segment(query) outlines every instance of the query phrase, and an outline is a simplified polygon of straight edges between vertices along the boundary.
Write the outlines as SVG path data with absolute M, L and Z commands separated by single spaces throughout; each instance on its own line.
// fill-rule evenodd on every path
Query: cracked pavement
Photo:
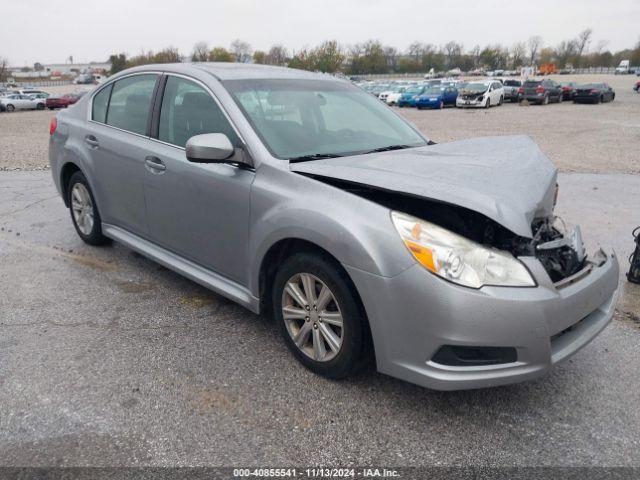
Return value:
M 49 466 L 194 465 L 274 466 L 316 464 L 457 465 L 561 465 L 640 466 L 640 373 L 640 325 L 638 321 L 640 287 L 624 283 L 617 314 L 611 324 L 598 338 L 569 361 L 537 381 L 493 389 L 447 393 L 430 391 L 369 371 L 349 380 L 332 382 L 310 374 L 289 355 L 272 323 L 117 244 L 100 248 L 86 246 L 78 238 L 48 172 L 0 172 L 0 443 L 0 464 Z M 623 270 L 632 247 L 631 230 L 638 222 L 640 175 L 561 174 L 558 213 L 581 224 L 590 251 L 597 243 L 614 244 Z

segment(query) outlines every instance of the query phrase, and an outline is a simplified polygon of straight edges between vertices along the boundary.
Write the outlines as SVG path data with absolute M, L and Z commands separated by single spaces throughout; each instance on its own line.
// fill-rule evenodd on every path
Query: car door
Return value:
M 250 190 L 255 174 L 253 170 L 226 163 L 193 163 L 186 158 L 185 147 L 187 140 L 196 135 L 208 133 L 225 133 L 235 147 L 241 147 L 241 141 L 218 102 L 208 88 L 194 79 L 168 74 L 160 90 L 156 108 L 157 122 L 148 155 L 147 169 L 145 173 L 145 194 L 150 235 L 154 242 L 200 265 L 241 283 L 246 283 Z
M 140 236 L 148 236 L 143 182 L 146 170 L 144 164 L 150 142 L 148 138 L 149 121 L 156 84 L 161 75 L 152 73 L 143 73 L 123 77 L 99 90 L 92 98 L 91 120 L 87 124 L 81 140 L 91 159 L 95 180 L 92 186 L 97 196 L 103 222 L 116 225 Z
M 18 110 L 26 110 L 32 108 L 32 102 L 31 100 L 28 96 L 20 94 L 22 95 L 17 95 L 15 101 L 14 105 L 17 111 Z

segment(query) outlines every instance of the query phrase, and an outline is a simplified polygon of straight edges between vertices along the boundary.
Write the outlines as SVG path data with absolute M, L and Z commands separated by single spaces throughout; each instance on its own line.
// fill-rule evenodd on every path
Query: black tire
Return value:
M 67 190 L 66 194 L 72 222 L 77 233 L 85 243 L 96 246 L 110 243 L 110 239 L 109 239 L 103 235 L 101 227 L 101 219 L 98 208 L 88 181 L 82 172 L 76 171 L 71 177 L 67 186 Z M 93 207 L 93 226 L 89 234 L 84 234 L 80 229 L 73 214 L 72 203 L 72 193 L 74 185 L 79 183 L 84 185 L 90 196 Z
M 498 103 L 498 106 L 501 106 L 503 104 L 504 98 L 501 96 Z
M 11 104 L 7 104 L 9 105 L 6 105 L 6 111 L 9 112 L 14 112 L 15 110 L 15 106 Z
M 487 109 L 489 109 L 491 105 L 490 97 L 488 95 L 487 97 L 487 101 L 484 108 Z
M 293 255 L 285 260 L 281 265 L 275 277 L 273 285 L 272 296 L 273 314 L 279 326 L 283 339 L 294 356 L 306 367 L 315 373 L 331 379 L 343 378 L 354 374 L 368 362 L 371 352 L 368 328 L 364 311 L 356 296 L 352 283 L 348 276 L 337 263 L 330 258 L 319 254 L 302 252 Z M 330 289 L 336 300 L 343 318 L 342 343 L 339 351 L 333 358 L 327 361 L 316 361 L 308 356 L 298 348 L 287 330 L 282 311 L 282 297 L 286 284 L 291 278 L 300 273 L 310 273 L 319 279 Z
M 36 109 L 39 110 L 43 110 L 45 109 L 45 105 L 41 103 L 39 103 L 38 105 L 37 103 Z

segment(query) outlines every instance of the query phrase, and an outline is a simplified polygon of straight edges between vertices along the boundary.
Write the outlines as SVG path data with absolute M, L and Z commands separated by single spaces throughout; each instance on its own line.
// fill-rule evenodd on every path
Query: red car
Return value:
M 82 94 L 71 93 L 60 96 L 51 96 L 47 98 L 45 103 L 46 107 L 52 110 L 58 108 L 66 108 L 71 105 L 74 104 L 81 98 Z

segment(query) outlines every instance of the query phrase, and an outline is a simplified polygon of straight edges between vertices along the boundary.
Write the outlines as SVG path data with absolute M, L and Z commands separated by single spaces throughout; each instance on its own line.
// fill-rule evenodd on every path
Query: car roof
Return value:
M 204 62 L 202 63 L 187 63 L 155 64 L 138 67 L 121 72 L 162 71 L 187 74 L 192 73 L 196 70 L 208 72 L 219 80 L 223 81 L 228 80 L 263 79 L 310 79 L 321 80 L 346 81 L 330 75 L 283 67 L 253 64 L 218 62 Z

